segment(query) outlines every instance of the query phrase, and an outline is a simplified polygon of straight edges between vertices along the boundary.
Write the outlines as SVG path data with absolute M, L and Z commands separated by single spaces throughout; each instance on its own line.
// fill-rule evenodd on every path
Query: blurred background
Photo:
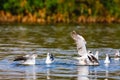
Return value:
M 0 3 L 0 22 L 10 22 L 27 23 L 38 23 L 42 24 L 51 23 L 87 23 L 94 23 L 96 22 L 101 23 L 105 23 L 120 22 L 120 0 L 1 0 Z

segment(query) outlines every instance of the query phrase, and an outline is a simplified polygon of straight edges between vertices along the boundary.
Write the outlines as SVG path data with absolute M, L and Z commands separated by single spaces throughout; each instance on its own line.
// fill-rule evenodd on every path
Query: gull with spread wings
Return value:
M 78 34 L 74 31 L 71 33 L 71 36 L 75 42 L 77 46 L 77 50 L 79 55 L 80 56 L 76 58 L 79 60 L 80 65 L 99 65 L 99 61 L 98 60 L 94 55 L 89 53 L 86 48 L 86 42 L 84 38 L 82 38 L 84 37 Z

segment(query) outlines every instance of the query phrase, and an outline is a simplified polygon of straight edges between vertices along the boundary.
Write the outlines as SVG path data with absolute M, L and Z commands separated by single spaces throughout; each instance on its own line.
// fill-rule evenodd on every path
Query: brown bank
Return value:
M 71 17 L 70 15 L 66 13 L 63 14 L 59 13 L 54 14 L 56 13 L 51 14 L 53 15 L 48 15 L 46 14 L 46 10 L 40 10 L 38 11 L 40 12 L 36 13 L 31 14 L 33 13 L 29 13 L 27 12 L 26 14 L 22 14 L 14 15 L 9 12 L 1 11 L 0 12 L 0 23 L 16 23 L 14 22 L 19 23 L 31 23 L 29 24 L 34 23 L 44 24 L 59 23 L 79 23 L 77 24 L 82 23 L 120 23 L 120 19 L 116 18 L 112 16 L 97 16 L 99 17 L 87 16 L 81 15 L 73 17 L 74 15 L 74 13 Z

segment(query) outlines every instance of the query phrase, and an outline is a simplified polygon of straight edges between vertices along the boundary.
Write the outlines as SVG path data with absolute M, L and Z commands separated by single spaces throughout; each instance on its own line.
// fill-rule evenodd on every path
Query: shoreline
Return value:
M 28 13 L 25 15 L 20 14 L 16 15 L 13 15 L 9 12 L 0 11 L 0 17 L 1 15 L 0 19 L 0 23 L 25 23 L 32 24 L 36 23 L 41 24 L 49 24 L 64 23 L 68 24 L 71 23 L 75 24 L 86 23 L 120 23 L 120 18 L 116 18 L 112 16 L 105 16 L 107 17 L 101 16 L 97 16 L 95 17 L 91 16 L 87 16 L 81 15 L 73 17 L 72 16 L 70 17 L 69 15 L 57 13 L 55 15 L 54 13 L 51 15 L 41 14 L 40 12 L 40 16 L 38 16 L 35 14 Z

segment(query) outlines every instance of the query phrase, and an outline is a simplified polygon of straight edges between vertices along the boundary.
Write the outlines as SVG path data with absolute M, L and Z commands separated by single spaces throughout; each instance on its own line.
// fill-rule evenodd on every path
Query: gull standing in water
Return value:
M 45 63 L 48 64 L 52 64 L 50 63 L 54 62 L 54 58 L 52 54 L 48 53 L 47 54 L 47 55 Z
M 27 65 L 33 65 L 37 62 L 35 60 L 37 56 L 37 54 L 32 54 L 28 55 L 28 54 L 24 56 L 20 56 L 14 59 L 14 61 L 21 61 L 20 64 Z
M 76 59 L 78 59 L 80 64 L 83 65 L 99 65 L 99 64 L 98 60 L 94 57 L 94 55 L 89 54 L 87 51 L 86 46 L 86 42 L 84 38 L 80 35 L 75 32 L 74 30 L 71 34 L 71 36 L 76 43 L 77 47 L 77 50 L 80 57 L 78 58 Z

